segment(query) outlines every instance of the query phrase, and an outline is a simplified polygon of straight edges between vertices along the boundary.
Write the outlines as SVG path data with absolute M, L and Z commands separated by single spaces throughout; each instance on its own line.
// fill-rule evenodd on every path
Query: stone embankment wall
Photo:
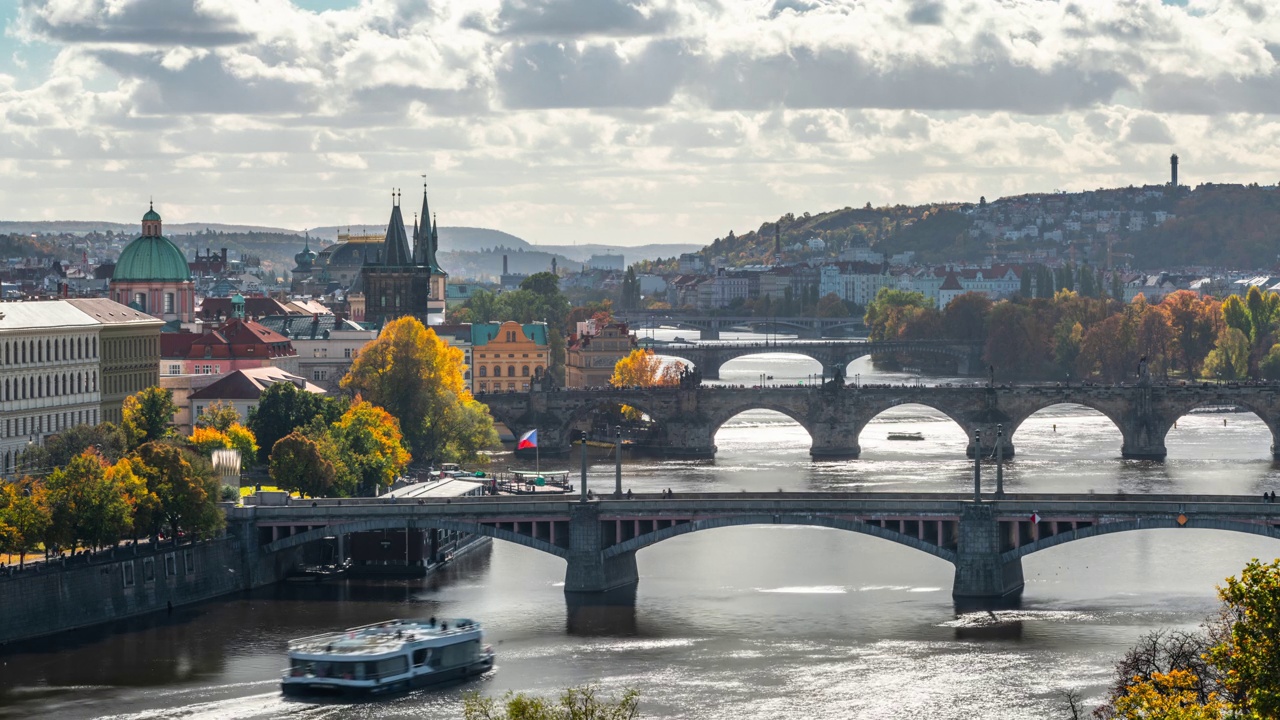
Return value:
M 211 599 L 273 582 L 282 576 L 275 567 L 253 568 L 254 572 L 246 572 L 246 558 L 240 537 L 230 535 L 207 542 L 156 548 L 145 546 L 117 548 L 112 558 L 100 554 L 84 564 L 74 562 L 0 576 L 0 643 L 7 643 L 110 622 Z

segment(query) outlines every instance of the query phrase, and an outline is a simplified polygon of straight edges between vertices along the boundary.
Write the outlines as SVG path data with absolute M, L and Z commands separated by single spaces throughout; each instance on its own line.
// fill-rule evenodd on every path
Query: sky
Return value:
M 440 225 L 493 227 L 538 243 L 698 243 L 756 227 L 785 213 L 928 201 L 967 201 L 1030 192 L 1074 191 L 1168 181 L 1168 155 L 1178 152 L 1182 184 L 1280 181 L 1280 3 L 1271 0 L 357 0 L 0 0 L 0 220 L 139 220 L 151 196 L 167 221 L 244 223 L 292 228 L 386 222 L 393 188 L 402 188 L 406 210 L 418 208 L 424 175 Z

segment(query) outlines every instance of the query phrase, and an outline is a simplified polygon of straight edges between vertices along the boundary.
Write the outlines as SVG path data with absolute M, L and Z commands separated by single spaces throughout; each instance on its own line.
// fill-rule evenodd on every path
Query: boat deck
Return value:
M 293 640 L 288 643 L 289 653 L 337 655 L 378 655 L 396 651 L 408 643 L 431 639 L 448 637 L 480 631 L 479 625 L 468 619 L 445 619 L 434 624 L 418 620 L 392 620 L 331 633 L 326 633 Z

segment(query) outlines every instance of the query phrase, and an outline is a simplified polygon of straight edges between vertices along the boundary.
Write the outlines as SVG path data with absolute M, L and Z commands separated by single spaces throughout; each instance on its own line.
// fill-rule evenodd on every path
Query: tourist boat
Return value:
M 920 441 L 924 439 L 923 433 L 918 432 L 888 432 L 888 440 L 907 441 Z
M 364 696 L 391 694 L 480 674 L 492 670 L 495 657 L 491 647 L 484 645 L 480 625 L 469 619 L 439 620 L 432 618 L 426 621 L 397 619 L 294 640 L 288 643 L 289 665 L 281 681 L 282 693 L 288 696 L 313 695 Z

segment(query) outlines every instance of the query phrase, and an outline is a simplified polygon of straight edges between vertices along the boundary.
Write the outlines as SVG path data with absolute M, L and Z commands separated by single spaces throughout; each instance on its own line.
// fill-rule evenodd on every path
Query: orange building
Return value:
M 522 324 L 507 320 L 507 322 L 476 323 L 471 326 L 472 344 L 472 385 L 476 392 L 528 391 L 532 382 L 544 374 L 550 361 L 546 323 Z
M 636 347 L 636 339 L 629 331 L 626 323 L 599 324 L 594 319 L 578 323 L 578 331 L 570 337 L 566 346 L 565 385 L 571 388 L 603 387 L 608 386 L 617 362 L 628 355 Z

